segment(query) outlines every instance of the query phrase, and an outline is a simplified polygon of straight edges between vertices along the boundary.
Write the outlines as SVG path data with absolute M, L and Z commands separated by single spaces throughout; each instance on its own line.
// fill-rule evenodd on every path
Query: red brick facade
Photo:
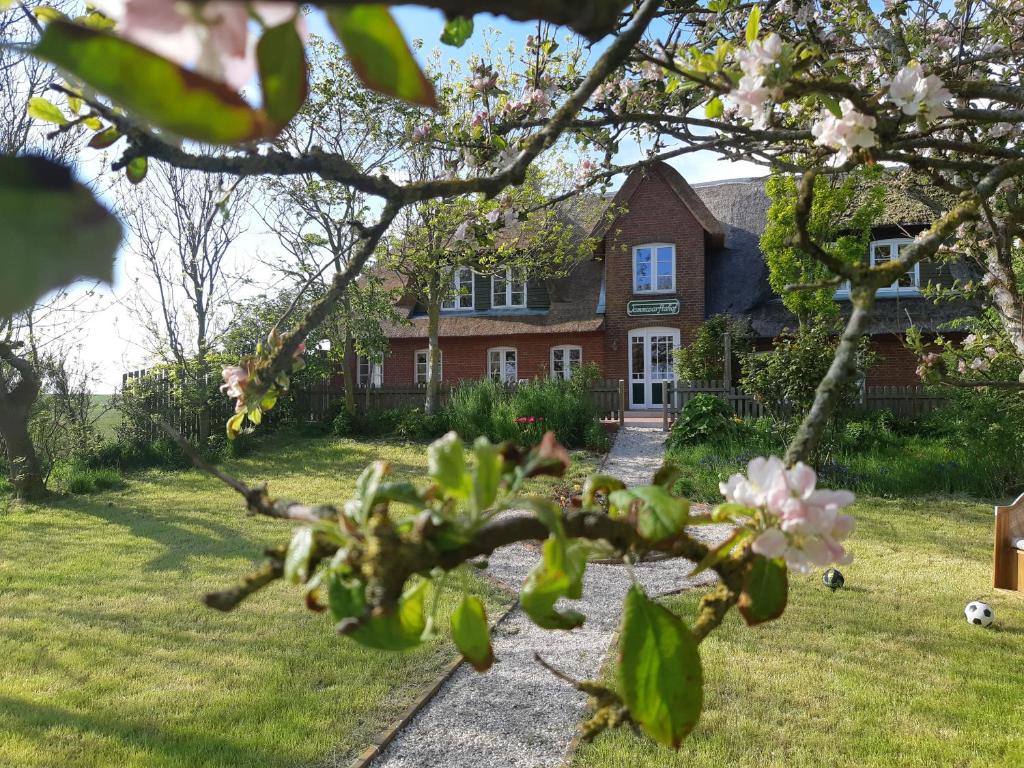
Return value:
M 442 358 L 441 370 L 443 381 L 450 383 L 483 378 L 487 375 L 487 354 L 489 349 L 497 347 L 512 347 L 517 353 L 518 378 L 524 379 L 549 376 L 551 347 L 562 345 L 581 346 L 583 363 L 596 363 L 601 369 L 605 370 L 604 337 L 602 333 L 578 334 L 571 338 L 556 337 L 549 334 L 527 334 L 481 338 L 467 337 L 441 338 L 440 343 Z M 392 341 L 389 353 L 384 357 L 384 385 L 410 385 L 414 383 L 415 351 L 427 349 L 426 339 L 397 339 Z
M 627 210 L 609 229 L 600 254 L 605 259 L 606 279 L 605 352 L 606 367 L 604 371 L 607 378 L 625 379 L 629 376 L 628 332 L 637 328 L 658 327 L 679 328 L 682 344 L 687 343 L 704 319 L 704 288 L 705 232 L 701 225 L 662 178 L 653 174 L 637 186 L 630 198 L 623 202 Z M 638 294 L 633 293 L 633 247 L 653 243 L 671 244 L 675 247 L 675 289 L 674 293 Z M 674 316 L 630 317 L 627 313 L 627 303 L 635 299 L 680 299 L 680 313 Z

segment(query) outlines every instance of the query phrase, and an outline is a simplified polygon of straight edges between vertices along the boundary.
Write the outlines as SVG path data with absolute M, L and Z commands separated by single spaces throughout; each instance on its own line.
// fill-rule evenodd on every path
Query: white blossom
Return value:
M 841 164 L 845 163 L 857 147 L 875 147 L 876 139 L 874 131 L 876 121 L 874 117 L 858 112 L 849 100 L 843 99 L 840 104 L 842 116 L 838 118 L 827 110 L 823 110 L 818 121 L 812 127 L 812 133 L 815 137 L 815 144 L 824 146 L 837 150 L 837 161 Z
M 915 116 L 923 109 L 925 116 L 932 119 L 949 115 L 950 111 L 945 104 L 952 96 L 938 76 L 932 75 L 925 76 L 922 66 L 916 62 L 911 62 L 900 70 L 889 85 L 888 100 L 900 108 L 906 116 Z

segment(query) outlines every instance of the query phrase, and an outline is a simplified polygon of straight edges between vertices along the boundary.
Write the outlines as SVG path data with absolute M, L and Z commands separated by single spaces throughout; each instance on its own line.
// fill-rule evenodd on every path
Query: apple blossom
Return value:
M 922 66 L 916 62 L 911 62 L 900 70 L 889 84 L 888 99 L 902 110 L 905 115 L 912 116 L 917 115 L 923 106 L 926 117 L 934 118 L 949 115 L 951 111 L 944 105 L 952 96 L 938 76 L 932 75 L 925 76 Z
M 839 164 L 845 163 L 857 147 L 874 147 L 876 142 L 874 130 L 877 121 L 874 117 L 858 112 L 848 98 L 840 101 L 841 117 L 837 117 L 828 110 L 823 110 L 818 121 L 812 127 L 812 133 L 815 137 L 815 144 L 837 150 L 836 158 Z
M 739 116 L 753 121 L 757 127 L 765 127 L 768 113 L 764 109 L 771 96 L 772 89 L 764 86 L 765 79 L 763 75 L 754 75 L 748 74 L 741 78 L 737 87 L 728 93 L 727 98 L 737 106 Z
M 752 545 L 753 551 L 767 557 L 785 557 L 788 567 L 805 572 L 811 565 L 822 566 L 849 563 L 852 558 L 841 544 L 852 532 L 854 524 L 852 516 L 840 513 L 843 508 L 853 503 L 855 497 L 850 491 L 818 489 L 816 473 L 811 467 L 799 462 L 789 470 L 778 457 L 758 457 L 749 462 L 746 476 L 737 472 L 719 487 L 727 501 L 757 511 L 757 534 Z
M 228 0 L 213 0 L 198 6 L 161 0 L 94 0 L 93 5 L 104 14 L 118 22 L 118 31 L 127 39 L 181 65 L 194 66 L 200 73 L 239 89 L 249 82 L 256 70 L 255 41 L 249 32 L 251 14 L 267 27 L 294 21 L 301 34 L 305 34 L 305 23 L 296 2 L 232 2 Z

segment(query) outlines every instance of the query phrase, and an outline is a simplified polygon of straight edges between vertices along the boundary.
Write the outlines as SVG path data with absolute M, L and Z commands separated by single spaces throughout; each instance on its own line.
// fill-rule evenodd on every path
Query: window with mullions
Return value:
M 525 307 L 527 294 L 526 280 L 517 279 L 510 267 L 499 275 L 492 276 L 491 281 L 492 307 L 498 308 L 509 307 Z
M 675 291 L 675 246 L 668 244 L 651 244 L 634 247 L 633 252 L 633 293 L 671 293 Z
M 474 279 L 474 274 L 472 269 L 468 267 L 459 267 L 453 271 L 451 293 L 449 298 L 443 301 L 441 307 L 443 311 L 473 310 L 475 304 Z

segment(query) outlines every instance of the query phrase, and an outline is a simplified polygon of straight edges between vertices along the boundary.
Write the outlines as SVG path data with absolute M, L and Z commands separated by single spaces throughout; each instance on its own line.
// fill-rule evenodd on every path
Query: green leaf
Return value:
M 717 96 L 715 96 L 705 104 L 705 116 L 709 119 L 716 119 L 721 118 L 724 113 L 724 106 L 722 100 Z
M 364 646 L 385 650 L 404 650 L 414 647 L 420 643 L 427 626 L 424 610 L 424 603 L 429 581 L 421 580 L 406 589 L 399 601 L 397 609 L 382 615 L 375 615 L 351 634 L 352 638 Z
M 652 738 L 661 743 L 678 749 L 682 741 L 698 722 L 703 703 L 703 684 L 702 669 L 696 641 L 691 632 L 679 618 L 662 606 L 650 600 L 638 585 L 633 585 L 626 597 L 619 647 L 619 675 L 621 691 L 631 715 Z
M 594 507 L 596 502 L 596 493 L 601 492 L 607 496 L 611 493 L 625 488 L 625 484 L 617 478 L 607 475 L 597 474 L 588 477 L 584 484 L 582 494 L 582 507 L 585 509 L 590 509 Z
M 484 672 L 492 666 L 494 658 L 490 637 L 490 632 L 483 604 L 477 597 L 465 594 L 451 617 L 451 628 L 453 641 L 461 654 L 467 659 L 478 672 Z
M 59 125 L 65 125 L 69 122 L 58 107 L 46 99 L 39 97 L 32 97 L 29 101 L 27 112 L 30 117 L 42 121 Z
M 76 182 L 68 168 L 45 158 L 32 156 L 0 156 L 0 234 L 8 257 L 4 259 L 3 278 L 0 282 L 0 316 L 7 316 L 26 309 L 51 290 L 67 285 L 80 278 L 112 282 L 115 253 L 121 240 L 122 229 L 116 219 L 96 201 L 89 190 Z
M 287 125 L 303 105 L 308 95 L 308 70 L 304 45 L 298 34 L 294 22 L 288 22 L 266 30 L 261 37 L 257 46 L 257 58 L 262 91 L 264 108 L 272 120 L 279 126 Z
M 304 583 L 309 578 L 309 566 L 314 544 L 314 530 L 309 527 L 302 527 L 295 531 L 288 548 L 284 565 L 284 578 L 289 583 L 295 584 Z
M 357 479 L 356 488 L 357 511 L 356 520 L 359 524 L 365 524 L 369 517 L 377 498 L 378 491 L 383 479 L 388 473 L 388 467 L 385 462 L 377 461 L 366 468 Z
M 769 559 L 758 555 L 754 560 L 748 573 L 737 606 L 746 623 L 751 626 L 770 621 L 780 617 L 784 611 L 787 603 L 788 589 L 788 578 L 785 562 L 781 559 Z
M 365 585 L 356 579 L 347 578 L 336 571 L 331 571 L 327 578 L 328 605 L 335 620 L 340 621 L 362 615 L 366 609 Z
M 440 39 L 442 43 L 451 46 L 458 47 L 462 47 L 467 40 L 472 36 L 474 29 L 474 22 L 472 18 L 458 16 L 447 21 Z
M 429 477 L 437 482 L 446 497 L 462 500 L 468 499 L 473 490 L 473 479 L 466 464 L 464 448 L 460 438 L 455 432 L 451 432 L 430 444 L 427 451 Z
M 423 73 L 416 61 L 402 33 L 387 7 L 380 5 L 365 4 L 344 8 L 332 8 L 327 11 L 328 18 L 345 49 L 358 76 L 367 87 L 412 103 L 437 108 L 437 102 L 433 84 Z
M 148 161 L 146 157 L 134 157 L 127 165 L 125 169 L 127 178 L 131 184 L 140 184 L 144 179 L 148 170 Z M 258 420 L 253 419 L 254 423 L 259 423 Z
M 504 460 L 497 447 L 491 443 L 486 437 L 481 437 L 474 443 L 474 453 L 476 460 L 475 470 L 473 478 L 473 501 L 475 509 L 479 512 L 490 508 L 496 499 L 504 465 Z
M 226 423 L 226 430 L 228 439 L 234 440 L 241 431 L 246 413 L 242 411 L 231 416 Z
M 143 48 L 110 33 L 56 20 L 47 26 L 34 50 L 36 56 L 59 67 L 156 126 L 180 136 L 215 144 L 235 144 L 272 136 L 280 126 L 272 124 L 265 113 L 254 109 L 226 85 L 185 69 Z
M 751 10 L 746 27 L 746 32 L 745 37 L 748 45 L 759 37 L 761 13 L 759 5 L 755 5 Z
M 609 512 L 612 517 L 625 518 L 636 509 L 636 525 L 638 533 L 645 539 L 652 542 L 662 541 L 678 534 L 687 525 L 689 518 L 689 502 L 685 499 L 674 497 L 663 486 L 643 486 L 613 492 L 609 498 Z
M 688 575 L 689 579 L 715 565 L 723 559 L 738 546 L 752 536 L 752 532 L 746 528 L 737 528 L 727 539 L 718 546 L 708 550 L 707 554 Z
M 590 547 L 580 542 L 567 543 L 561 538 L 553 535 L 544 542 L 542 559 L 530 572 L 521 591 L 520 603 L 524 611 L 538 626 L 547 629 L 571 629 L 581 625 L 585 616 L 574 610 L 560 611 L 555 609 L 555 603 L 561 598 L 579 599 L 582 594 L 582 580 Z
M 819 100 L 823 105 L 827 109 L 837 118 L 842 118 L 842 109 L 839 100 L 829 94 L 823 93 L 818 93 L 817 95 Z

